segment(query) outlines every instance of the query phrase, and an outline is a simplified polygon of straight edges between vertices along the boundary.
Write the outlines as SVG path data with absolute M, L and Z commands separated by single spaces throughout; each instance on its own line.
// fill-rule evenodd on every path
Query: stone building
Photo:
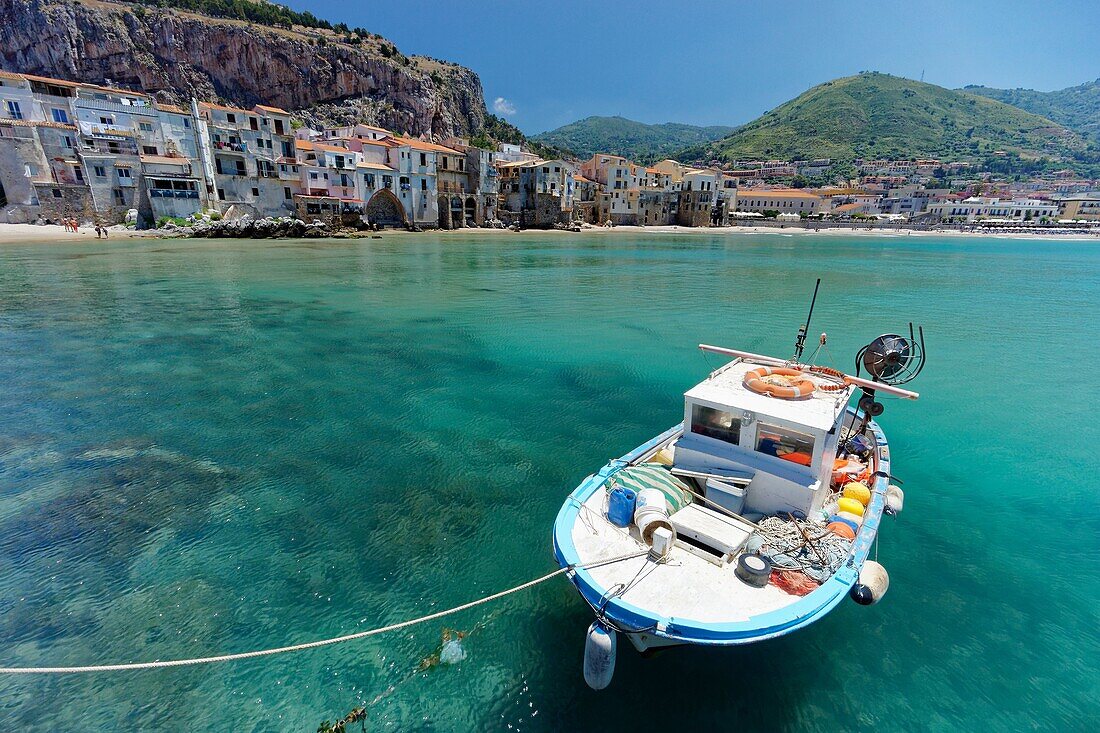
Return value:
M 258 105 L 251 110 L 247 110 L 208 103 L 198 103 L 205 129 L 201 133 L 201 143 L 213 170 L 214 189 L 219 209 L 232 206 L 257 216 L 293 215 L 297 209 L 293 200 L 298 187 L 288 186 L 279 169 L 280 159 L 296 158 L 295 140 L 288 113 L 277 108 Z

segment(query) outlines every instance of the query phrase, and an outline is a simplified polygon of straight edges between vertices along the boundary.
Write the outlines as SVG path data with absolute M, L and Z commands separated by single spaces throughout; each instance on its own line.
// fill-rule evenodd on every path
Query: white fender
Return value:
M 895 485 L 890 484 L 885 494 L 885 509 L 887 514 L 896 515 L 902 511 L 904 503 L 904 493 L 901 488 Z
M 850 596 L 861 605 L 872 605 L 878 602 L 887 592 L 889 585 L 889 577 L 885 568 L 876 561 L 866 560 L 861 569 L 857 582 L 851 587 Z
M 583 670 L 586 683 L 594 690 L 601 690 L 606 688 L 610 683 L 613 676 L 616 658 L 617 646 L 617 632 L 604 626 L 600 621 L 594 621 L 588 629 L 585 647 Z

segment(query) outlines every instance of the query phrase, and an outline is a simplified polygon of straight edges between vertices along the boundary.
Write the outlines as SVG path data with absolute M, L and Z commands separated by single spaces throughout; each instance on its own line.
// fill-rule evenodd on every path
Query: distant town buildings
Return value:
M 0 71 L 0 221 L 23 222 L 74 218 L 108 224 L 134 217 L 140 227 L 211 211 L 255 216 L 291 216 L 333 224 L 455 228 L 493 223 L 523 227 L 548 227 L 565 224 L 717 226 L 740 220 L 772 218 L 782 221 L 876 218 L 902 220 L 1004 223 L 1100 222 L 1099 184 L 1067 169 L 1021 181 L 1004 180 L 966 164 L 932 159 L 853 161 L 854 177 L 826 187 L 819 184 L 834 166 L 833 160 L 740 160 L 693 167 L 668 158 L 646 167 L 617 154 L 599 153 L 582 162 L 543 158 L 515 144 L 500 144 L 496 150 L 483 149 L 458 136 L 438 141 L 405 137 L 379 127 L 359 123 L 316 130 L 298 125 L 287 111 L 262 104 L 246 109 L 194 101 L 186 108 L 160 103 L 148 95 L 117 88 Z

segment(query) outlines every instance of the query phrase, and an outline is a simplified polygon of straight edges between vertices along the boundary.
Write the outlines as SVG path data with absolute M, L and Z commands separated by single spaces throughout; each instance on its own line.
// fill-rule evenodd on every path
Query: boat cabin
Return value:
M 710 374 L 708 378 L 685 393 L 684 433 L 675 443 L 673 473 L 697 483 L 707 500 L 748 518 L 792 514 L 805 517 L 821 509 L 829 492 L 831 475 L 848 402 L 854 388 L 811 375 L 813 381 L 832 385 L 836 391 L 813 390 L 807 397 L 788 399 L 755 392 L 744 385 L 747 373 L 762 366 L 739 358 Z

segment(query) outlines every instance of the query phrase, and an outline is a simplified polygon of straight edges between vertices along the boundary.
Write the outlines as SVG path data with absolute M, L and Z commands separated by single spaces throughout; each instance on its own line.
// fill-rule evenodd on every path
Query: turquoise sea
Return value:
M 362 241 L 121 241 L 0 247 L 0 666 L 128 662 L 243 651 L 350 633 L 440 610 L 552 571 L 550 528 L 563 499 L 586 474 L 681 419 L 682 393 L 721 361 L 694 348 L 701 341 L 788 355 L 817 276 L 823 279 L 810 339 L 827 330 L 832 365 L 849 369 L 856 348 L 880 333 L 925 324 L 929 356 L 917 403 L 889 400 L 882 419 L 906 493 L 905 511 L 883 526 L 879 559 L 892 574 L 889 594 L 871 609 L 846 602 L 807 631 L 745 649 L 674 649 L 645 660 L 623 643 L 612 687 L 597 694 L 584 685 L 580 665 L 589 612 L 563 578 L 443 621 L 369 639 L 293 655 L 191 668 L 81 676 L 0 678 L 0 731 L 157 730 L 307 731 L 368 703 L 369 729 L 443 731 L 837 730 L 1095 731 L 1100 723 L 1100 398 L 1100 243 L 847 236 L 700 235 L 393 235 Z M 458 664 L 418 667 L 439 650 L 445 628 L 467 632 Z

